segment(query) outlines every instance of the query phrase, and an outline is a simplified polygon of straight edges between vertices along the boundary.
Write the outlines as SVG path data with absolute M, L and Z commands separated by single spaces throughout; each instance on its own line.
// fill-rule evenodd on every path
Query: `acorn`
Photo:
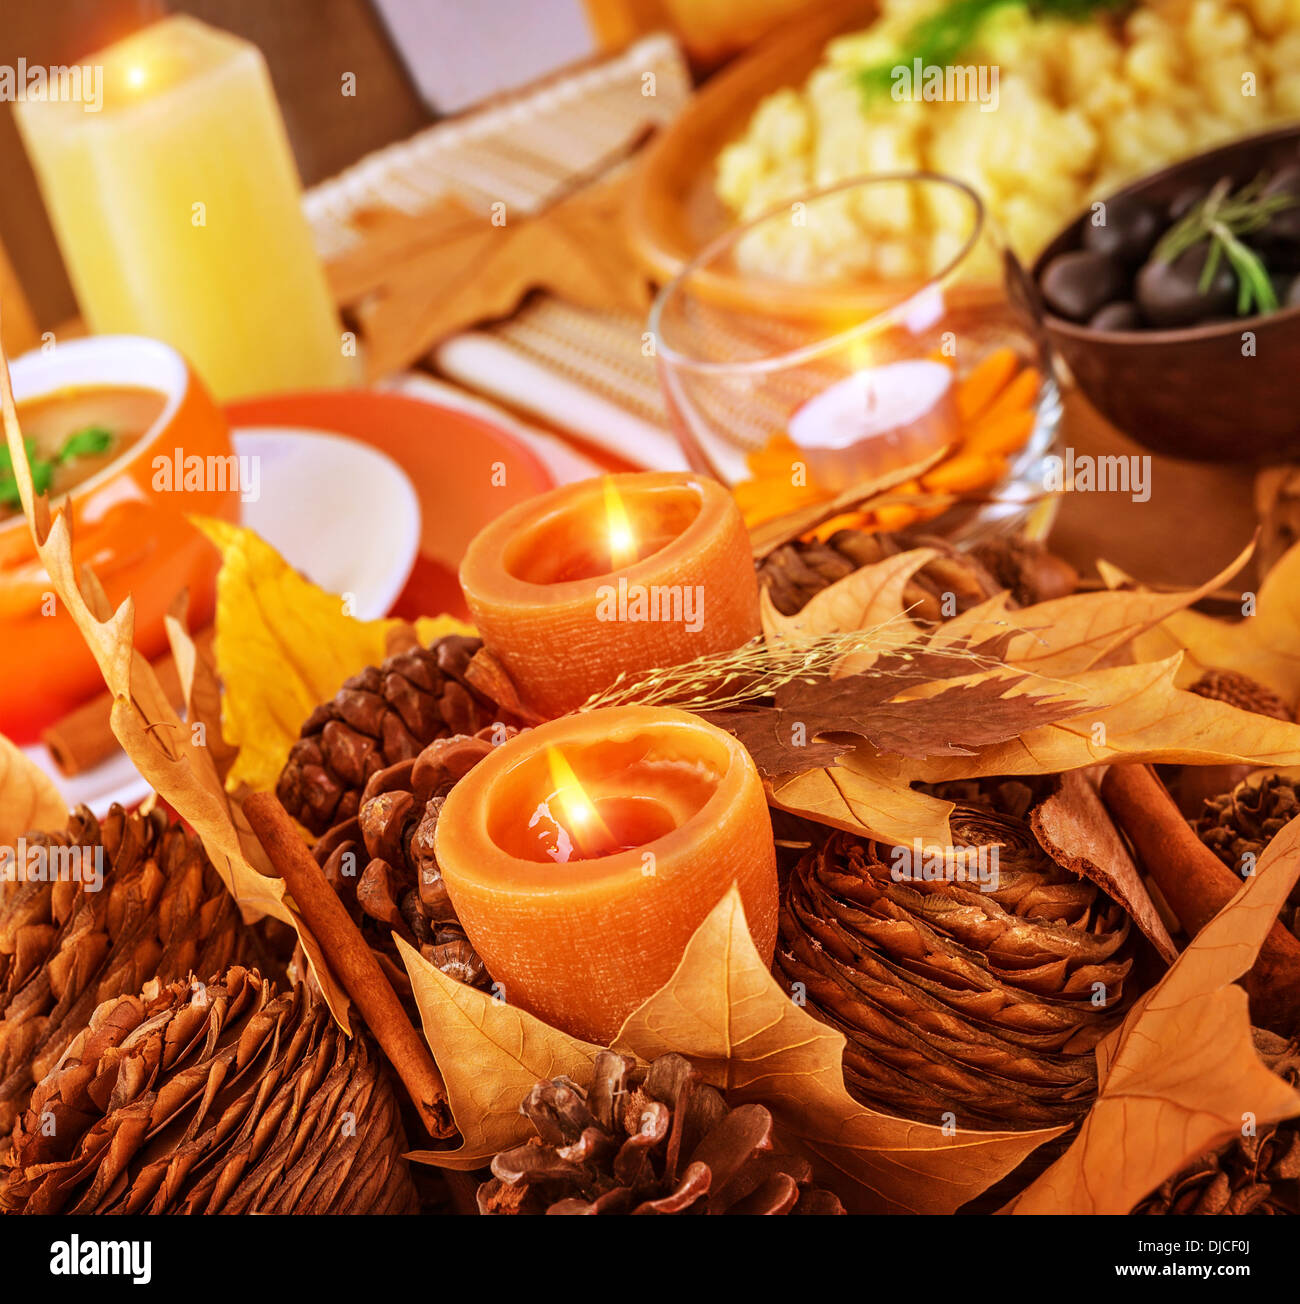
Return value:
M 1105 305 L 1090 318 L 1088 324 L 1090 328 L 1105 331 L 1131 331 L 1139 329 L 1142 323 L 1140 314 L 1136 304 L 1129 300 L 1120 300 Z

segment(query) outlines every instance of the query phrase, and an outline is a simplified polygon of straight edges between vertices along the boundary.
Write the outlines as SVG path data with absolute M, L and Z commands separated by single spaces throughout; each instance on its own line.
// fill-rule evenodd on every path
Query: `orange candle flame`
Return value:
M 592 858 L 607 854 L 615 845 L 614 836 L 585 790 L 564 754 L 555 746 L 548 746 L 546 752 L 552 781 L 555 786 L 554 801 L 559 810 L 561 821 L 582 858 Z
M 611 478 L 604 481 L 604 498 L 612 569 L 624 569 L 638 559 L 639 554 L 636 536 L 624 503 Z

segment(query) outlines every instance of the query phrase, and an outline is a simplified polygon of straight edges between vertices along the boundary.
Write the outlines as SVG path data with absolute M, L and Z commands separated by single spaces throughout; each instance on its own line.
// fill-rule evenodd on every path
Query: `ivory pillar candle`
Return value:
M 90 112 L 86 103 L 50 98 L 17 104 L 17 120 L 84 317 L 94 333 L 140 334 L 162 339 L 186 356 L 218 398 L 348 384 L 358 364 L 344 353 L 341 330 L 301 204 L 297 173 L 265 63 L 255 45 L 186 16 L 176 15 L 149 26 L 85 60 L 99 75 L 101 102 Z
M 743 519 L 727 489 L 712 480 L 690 473 L 630 473 L 568 485 L 514 507 L 483 530 L 470 545 L 459 575 L 470 613 L 488 649 L 503 663 L 523 696 L 540 714 L 554 716 L 575 708 L 626 670 L 630 674 L 735 649 L 759 633 L 758 587 Z
M 692 934 L 733 883 L 738 884 L 753 939 L 766 960 L 774 953 L 778 906 L 774 840 L 761 782 L 749 754 L 733 737 L 695 716 L 673 709 L 630 706 L 580 713 L 547 723 L 502 744 L 455 785 L 438 815 L 436 858 L 457 916 L 508 1001 L 579 1037 L 606 1045 L 633 1009 L 670 979 Z

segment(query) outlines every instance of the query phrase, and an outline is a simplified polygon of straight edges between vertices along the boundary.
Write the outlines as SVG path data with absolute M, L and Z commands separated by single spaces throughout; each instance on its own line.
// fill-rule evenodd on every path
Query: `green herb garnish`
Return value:
M 1267 174 L 1262 174 L 1233 194 L 1230 179 L 1224 178 L 1159 240 L 1152 257 L 1169 264 L 1186 251 L 1207 240 L 1210 244 L 1197 289 L 1206 294 L 1223 259 L 1227 259 L 1237 277 L 1238 291 L 1236 311 L 1238 316 L 1276 311 L 1279 305 L 1273 284 L 1259 255 L 1239 239 L 1262 228 L 1278 213 L 1298 203 L 1296 196 L 1285 194 L 1261 195 L 1268 182 Z
M 39 494 L 48 492 L 52 484 L 55 470 L 58 466 L 78 458 L 102 454 L 111 446 L 114 437 L 111 431 L 102 426 L 92 425 L 71 433 L 52 459 L 36 457 L 36 440 L 26 437 L 23 442 L 35 492 Z M 22 505 L 10 450 L 5 446 L 0 448 L 0 507 L 16 507 Z
M 856 73 L 856 80 L 865 93 L 871 95 L 891 89 L 895 67 L 911 64 L 919 58 L 924 66 L 947 67 L 974 45 L 984 24 L 999 10 L 1025 9 L 1034 17 L 1058 17 L 1084 22 L 1098 13 L 1129 7 L 1134 0 L 951 0 L 938 10 L 919 19 L 907 30 L 894 57 Z

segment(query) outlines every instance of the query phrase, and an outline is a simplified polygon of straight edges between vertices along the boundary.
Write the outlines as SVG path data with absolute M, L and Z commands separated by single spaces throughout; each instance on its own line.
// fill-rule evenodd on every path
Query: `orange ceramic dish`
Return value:
M 158 390 L 166 400 L 160 416 L 117 459 L 69 492 L 76 561 L 93 569 L 115 608 L 129 595 L 135 599 L 137 649 L 150 658 L 165 650 L 164 614 L 178 593 L 189 588 L 191 621 L 197 626 L 211 619 L 217 552 L 186 520 L 188 514 L 206 514 L 233 521 L 239 517 L 239 483 L 225 419 L 183 357 L 161 343 L 137 337 L 107 336 L 61 343 L 51 351 L 26 354 L 11 366 L 20 417 L 24 404 L 59 391 L 125 388 Z M 99 671 L 67 613 L 55 603 L 24 518 L 19 514 L 0 523 L 0 731 L 19 743 L 35 741 L 42 729 L 103 688 Z M 191 473 L 188 482 L 172 485 L 177 467 Z

